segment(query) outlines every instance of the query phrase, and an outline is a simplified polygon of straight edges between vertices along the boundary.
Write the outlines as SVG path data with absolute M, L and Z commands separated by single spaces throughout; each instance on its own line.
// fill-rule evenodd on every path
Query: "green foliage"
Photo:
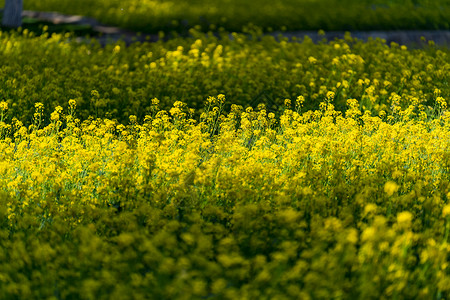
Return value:
M 201 26 L 204 31 L 221 27 L 228 31 L 240 31 L 250 23 L 268 30 L 354 30 L 395 29 L 449 29 L 448 17 L 450 13 L 448 0 L 369 1 L 353 0 L 284 0 L 280 1 L 260 0 L 237 0 L 219 1 L 197 0 L 179 1 L 155 0 L 79 0 L 75 2 L 67 0 L 28 0 L 24 2 L 24 9 L 43 11 L 57 11 L 65 13 L 91 16 L 103 22 L 144 32 L 172 31 L 184 32 L 195 26 Z M 0 1 L 1 7 L 5 1 Z
M 148 43 L 135 43 L 128 47 L 121 43 L 109 45 L 103 48 L 94 41 L 88 44 L 81 44 L 60 35 L 34 37 L 32 33 L 23 31 L 15 33 L 2 32 L 0 38 L 0 76 L 6 80 L 0 81 L 0 97 L 8 102 L 11 116 L 16 116 L 27 125 L 32 121 L 34 102 L 42 102 L 46 109 L 65 105 L 69 99 L 76 99 L 78 116 L 83 120 L 90 116 L 114 118 L 127 123 L 129 115 L 136 115 L 140 121 L 151 112 L 151 99 L 158 98 L 162 109 L 169 109 L 173 102 L 180 100 L 199 111 L 209 95 L 226 94 L 229 103 L 256 106 L 263 102 L 269 111 L 278 112 L 282 110 L 285 99 L 295 99 L 301 95 L 305 98 L 303 111 L 310 109 L 318 109 L 328 91 L 335 92 L 334 101 L 337 110 L 344 110 L 348 98 L 356 98 L 365 109 L 377 113 L 382 110 L 388 111 L 396 100 L 402 108 L 415 101 L 425 105 L 433 105 L 435 97 L 433 91 L 438 88 L 445 99 L 449 97 L 449 50 L 431 46 L 425 49 L 407 51 L 405 47 L 394 44 L 388 46 L 380 40 L 373 40 L 366 43 L 349 37 L 327 43 L 314 44 L 307 37 L 302 43 L 289 43 L 285 40 L 277 41 L 271 37 L 261 37 L 257 31 L 250 36 L 224 33 L 221 39 L 191 31 L 193 38 L 184 39 L 178 38 L 166 42 Z

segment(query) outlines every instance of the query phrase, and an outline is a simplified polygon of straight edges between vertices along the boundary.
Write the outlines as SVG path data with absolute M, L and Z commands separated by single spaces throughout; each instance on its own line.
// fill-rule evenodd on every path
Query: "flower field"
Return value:
M 127 295 L 131 298 L 233 298 L 332 298 L 431 298 L 448 295 L 450 275 L 448 270 L 450 217 L 449 188 L 450 154 L 449 150 L 450 116 L 446 109 L 446 103 L 436 90 L 436 115 L 429 120 L 420 105 L 378 116 L 362 112 L 356 99 L 348 99 L 346 112 L 335 111 L 333 103 L 334 93 L 330 92 L 318 110 L 300 113 L 304 98 L 300 97 L 277 119 L 261 105 L 256 110 L 234 105 L 229 113 L 222 112 L 224 95 L 207 98 L 207 108 L 198 121 L 190 119 L 188 105 L 178 100 L 168 112 L 158 109 L 158 99 L 151 100 L 155 113 L 138 122 L 134 115 L 126 126 L 110 119 L 90 119 L 82 122 L 76 118 L 76 101 L 69 99 L 67 112 L 59 105 L 51 115 L 49 126 L 41 127 L 43 103 L 35 104 L 34 123 L 27 128 L 17 120 L 2 124 L 1 135 L 1 255 L 4 266 L 0 272 L 2 298 L 113 298 Z M 9 107 L 5 101 L 0 105 L 3 118 Z
M 49 37 L 46 32 L 37 38 L 31 32 L 8 33 L 2 32 L 0 36 L 0 74 L 5 80 L 0 81 L 0 95 L 9 105 L 10 120 L 14 116 L 28 126 L 32 121 L 35 102 L 44 103 L 44 115 L 49 116 L 55 106 L 67 107 L 68 98 L 76 100 L 78 117 L 83 120 L 90 116 L 116 119 L 122 123 L 127 122 L 130 115 L 136 115 L 139 121 L 152 112 L 151 98 L 159 98 L 161 109 L 168 110 L 175 101 L 184 101 L 198 112 L 204 107 L 204 101 L 210 96 L 225 94 L 227 98 L 226 111 L 230 110 L 231 104 L 256 106 L 261 103 L 266 104 L 268 110 L 279 115 L 283 109 L 285 99 L 295 99 L 301 95 L 305 98 L 303 110 L 316 110 L 329 90 L 336 94 L 333 102 L 338 111 L 345 111 L 347 99 L 358 99 L 362 107 L 376 115 L 382 110 L 389 111 L 393 102 L 405 109 L 413 102 L 424 105 L 427 112 L 435 103 L 434 89 L 439 89 L 443 98 L 448 99 L 450 95 L 449 78 L 450 65 L 449 58 L 450 51 L 432 45 L 424 49 L 416 50 L 395 44 L 387 45 L 381 40 L 363 42 L 347 35 L 346 39 L 316 44 L 306 37 L 301 43 L 292 43 L 283 38 L 279 41 L 256 30 L 251 35 L 222 33 L 222 38 L 203 34 L 191 29 L 192 38 L 177 38 L 166 42 L 148 43 L 136 43 L 128 47 L 121 43 L 108 45 L 103 48 L 95 41 L 81 44 L 62 35 L 54 34 Z
M 127 46 L 121 42 L 101 47 L 95 40 L 80 43 L 71 35 L 49 34 L 38 35 L 25 31 L 0 32 L 0 245 L 0 299 L 446 299 L 450 297 L 450 113 L 448 109 L 450 62 L 450 49 L 436 47 L 431 40 L 424 49 L 414 49 L 381 40 L 359 41 L 348 35 L 344 39 L 314 44 L 309 38 L 294 42 L 262 35 L 257 27 L 244 34 L 220 32 L 220 37 L 191 29 L 191 37 Z

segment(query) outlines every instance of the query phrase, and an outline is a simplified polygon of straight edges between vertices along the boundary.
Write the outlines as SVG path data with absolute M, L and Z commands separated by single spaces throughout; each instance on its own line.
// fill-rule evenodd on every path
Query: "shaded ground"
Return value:
M 102 24 L 95 19 L 82 16 L 66 15 L 54 12 L 23 11 L 24 22 L 46 22 L 50 24 L 70 26 L 67 31 L 81 30 L 81 34 L 76 34 L 79 36 L 86 34 L 97 38 L 102 45 L 120 40 L 122 40 L 129 44 L 136 41 L 156 41 L 159 39 L 158 34 L 141 34 L 131 31 L 115 27 Z M 414 47 L 420 47 L 428 43 L 426 41 L 434 41 L 436 45 L 450 47 L 450 30 L 401 30 L 399 31 L 352 31 L 351 35 L 359 39 L 366 40 L 370 38 L 380 38 L 385 39 L 388 44 L 393 42 Z M 324 39 L 331 40 L 338 38 L 344 38 L 345 32 L 343 31 L 326 32 L 322 35 L 315 31 L 297 31 L 293 32 L 274 32 L 269 34 L 277 37 L 281 35 L 290 38 L 302 39 L 308 35 L 315 43 Z M 83 37 L 77 38 L 81 41 Z

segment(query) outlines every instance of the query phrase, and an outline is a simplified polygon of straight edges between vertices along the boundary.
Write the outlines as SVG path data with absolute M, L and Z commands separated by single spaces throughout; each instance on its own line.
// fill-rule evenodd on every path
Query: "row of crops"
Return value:
M 268 0 L 235 0 L 219 1 L 197 0 L 176 1 L 158 0 L 80 0 L 76 1 L 64 0 L 24 0 L 24 8 L 28 10 L 47 11 L 57 11 L 69 14 L 76 14 L 94 17 L 102 22 L 144 32 L 170 31 L 175 30 L 179 32 L 198 25 L 204 30 L 215 30 L 221 27 L 228 31 L 240 31 L 250 23 L 268 30 L 342 30 L 407 29 L 449 29 L 449 22 L 450 8 L 448 0 L 392 0 L 388 1 L 376 0 L 285 0 L 276 2 Z M 4 6 L 4 0 L 0 0 L 0 7 Z
M 384 298 L 445 299 L 450 297 L 450 180 L 449 49 L 440 48 L 429 42 L 427 47 L 413 50 L 394 43 L 387 46 L 383 40 L 358 41 L 349 35 L 342 39 L 315 44 L 308 38 L 294 42 L 262 35 L 258 29 L 242 34 L 221 31 L 220 36 L 190 30 L 190 37 L 128 46 L 120 42 L 101 47 L 97 41 L 79 41 L 72 35 L 47 34 L 38 36 L 25 30 L 0 32 L 0 274 L 0 299 L 377 299 Z M 169 2 L 141 1 L 154 7 Z M 115 1 L 97 1 L 94 6 Z M 420 7 L 420 1 L 409 4 Z
M 102 47 L 96 41 L 81 44 L 66 36 L 54 34 L 50 37 L 45 33 L 38 37 L 26 30 L 16 33 L 0 32 L 0 76 L 5 79 L 0 81 L 0 96 L 8 103 L 10 120 L 14 116 L 27 125 L 31 124 L 34 112 L 34 103 L 39 102 L 44 103 L 44 115 L 48 116 L 57 105 L 67 109 L 67 99 L 76 99 L 78 117 L 83 120 L 90 116 L 117 119 L 120 123 L 128 122 L 129 115 L 136 115 L 139 121 L 152 112 L 151 99 L 158 98 L 162 109 L 168 110 L 176 100 L 185 102 L 199 114 L 203 108 L 205 100 L 210 96 L 225 94 L 228 100 L 225 106 L 228 112 L 232 104 L 255 107 L 261 103 L 266 105 L 268 111 L 279 115 L 283 109 L 285 99 L 296 99 L 299 95 L 305 98 L 303 112 L 310 109 L 317 109 L 329 91 L 334 92 L 334 105 L 339 110 L 346 110 L 348 99 L 358 99 L 363 109 L 377 115 L 382 111 L 392 111 L 393 102 L 405 109 L 412 103 L 422 104 L 429 116 L 433 112 L 435 101 L 434 89 L 439 89 L 443 98 L 448 99 L 450 95 L 449 80 L 449 50 L 433 46 L 432 41 L 426 49 L 412 50 L 396 44 L 386 45 L 382 40 L 360 41 L 347 35 L 345 39 L 315 44 L 307 37 L 300 43 L 261 35 L 255 31 L 253 35 L 235 34 L 224 34 L 220 37 L 206 35 L 191 29 L 192 38 L 178 38 L 166 42 L 148 43 L 136 43 L 127 48 L 123 42 Z

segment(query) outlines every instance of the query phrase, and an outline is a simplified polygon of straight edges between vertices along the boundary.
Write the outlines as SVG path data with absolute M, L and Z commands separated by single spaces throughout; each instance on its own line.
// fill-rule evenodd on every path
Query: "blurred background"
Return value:
M 224 0 L 220 1 L 200 0 L 169 1 L 163 0 L 54 0 L 23 0 L 23 10 L 48 11 L 55 11 L 66 14 L 87 16 L 95 18 L 103 23 L 145 33 L 178 31 L 180 32 L 196 26 L 202 31 L 217 30 L 221 28 L 227 31 L 242 31 L 250 24 L 256 25 L 266 32 L 275 31 L 317 30 L 322 29 L 326 31 L 345 30 L 351 31 L 360 30 L 436 29 L 449 29 L 450 0 L 392 0 L 388 1 L 348 0 L 282 0 L 278 1 L 268 0 Z M 0 0 L 0 7 L 4 6 L 6 0 Z

